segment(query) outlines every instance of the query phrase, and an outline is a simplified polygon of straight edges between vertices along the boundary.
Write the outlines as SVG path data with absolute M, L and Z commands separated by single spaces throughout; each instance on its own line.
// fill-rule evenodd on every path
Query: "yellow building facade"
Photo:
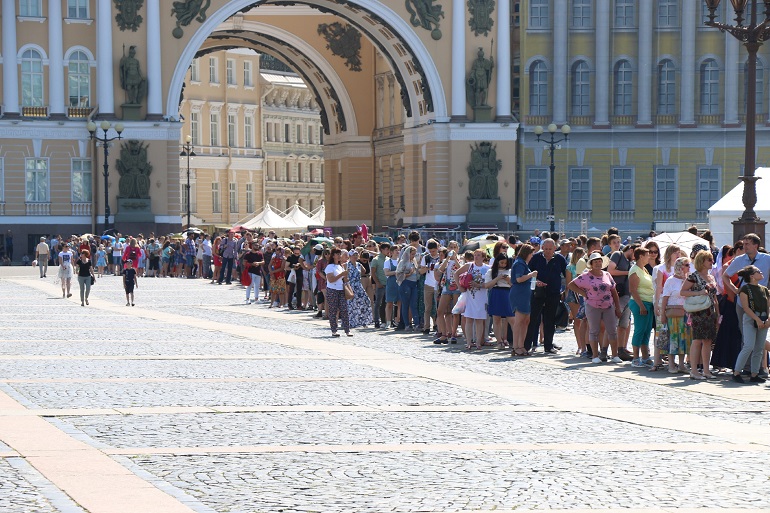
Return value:
M 532 132 L 537 125 L 570 124 L 571 135 L 554 153 L 554 215 L 562 231 L 575 232 L 592 227 L 618 226 L 622 231 L 643 233 L 651 229 L 672 229 L 695 223 L 706 223 L 708 208 L 737 183 L 744 159 L 745 70 L 746 52 L 733 37 L 706 26 L 708 11 L 701 0 L 521 0 L 514 8 L 519 36 L 514 42 L 514 65 L 520 70 L 514 100 L 521 123 L 518 210 L 524 229 L 544 228 L 550 208 L 550 154 Z M 757 166 L 766 165 L 770 156 L 764 144 L 770 101 L 768 82 L 769 49 L 760 49 L 757 82 Z M 725 21 L 725 5 L 724 1 L 718 12 L 720 21 Z

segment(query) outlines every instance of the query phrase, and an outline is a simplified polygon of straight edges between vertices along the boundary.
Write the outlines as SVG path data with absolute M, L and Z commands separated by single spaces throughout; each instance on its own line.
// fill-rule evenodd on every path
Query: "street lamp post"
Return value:
M 104 150 L 103 168 L 104 186 L 104 201 L 105 205 L 104 226 L 104 231 L 109 230 L 109 219 L 110 215 L 109 196 L 109 165 L 108 167 L 109 142 L 122 139 L 122 133 L 124 129 L 123 123 L 119 122 L 114 126 L 117 135 L 113 137 L 107 137 L 108 132 L 112 127 L 109 121 L 103 120 L 98 127 L 102 130 L 102 137 L 97 135 L 97 126 L 93 121 L 89 121 L 87 125 L 87 130 L 89 131 L 91 139 L 101 143 Z
M 559 129 L 555 123 L 550 123 L 547 128 L 549 135 L 547 139 L 541 139 L 544 133 L 543 126 L 537 126 L 533 129 L 539 143 L 543 141 L 546 143 L 545 148 L 549 151 L 550 157 L 550 213 L 549 217 L 550 225 L 550 232 L 554 233 L 555 227 L 555 212 L 554 207 L 555 199 L 555 172 L 554 151 L 561 148 L 560 142 L 569 141 L 569 136 L 571 129 L 569 125 L 565 124 L 561 127 L 561 134 L 564 136 L 556 140 L 556 133 Z
M 759 178 L 755 176 L 756 114 L 756 88 L 757 54 L 762 43 L 770 38 L 770 0 L 763 0 L 765 10 L 763 21 L 757 24 L 759 0 L 730 0 L 736 16 L 734 25 L 716 21 L 720 0 L 705 0 L 709 13 L 706 25 L 728 33 L 743 43 L 748 51 L 747 70 L 746 77 L 747 85 L 744 171 L 740 179 L 744 184 L 742 199 L 745 210 L 739 219 L 733 222 L 734 240 L 738 240 L 747 233 L 756 233 L 764 241 L 766 221 L 760 220 L 754 210 L 757 201 L 756 182 Z M 743 17 L 746 8 L 751 5 L 750 19 L 746 20 Z
M 186 137 L 186 143 L 182 145 L 182 150 L 179 155 L 187 158 L 187 180 L 186 184 L 187 200 L 187 228 L 189 229 L 191 225 L 191 201 L 190 170 L 190 159 L 196 156 L 191 142 L 192 138 L 189 134 Z

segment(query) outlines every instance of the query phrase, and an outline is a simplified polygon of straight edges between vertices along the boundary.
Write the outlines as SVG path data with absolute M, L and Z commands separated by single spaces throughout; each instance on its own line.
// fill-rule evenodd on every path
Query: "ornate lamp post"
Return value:
M 187 158 L 187 180 L 186 184 L 187 200 L 187 228 L 189 229 L 191 225 L 191 197 L 190 193 L 191 189 L 190 182 L 190 159 L 196 156 L 191 143 L 192 139 L 191 135 L 186 135 L 186 143 L 182 145 L 182 150 L 179 155 Z
M 110 213 L 108 184 L 109 172 L 108 160 L 109 150 L 109 142 L 122 139 L 122 133 L 124 129 L 123 123 L 119 122 L 114 126 L 117 135 L 113 137 L 107 137 L 108 132 L 112 127 L 109 121 L 103 120 L 99 126 L 103 132 L 101 137 L 97 135 L 97 125 L 92 121 L 88 122 L 87 127 L 91 139 L 101 143 L 104 150 L 103 168 L 104 186 L 104 200 L 105 206 L 104 229 L 106 231 L 110 229 L 109 222 Z
M 562 125 L 561 130 L 562 138 L 556 139 L 556 133 L 559 129 L 555 123 L 550 123 L 547 128 L 550 138 L 542 140 L 546 143 L 545 149 L 549 151 L 550 157 L 550 213 L 549 217 L 550 227 L 550 233 L 555 230 L 554 192 L 555 188 L 555 170 L 554 151 L 561 148 L 560 142 L 568 141 L 571 130 L 570 126 L 566 124 Z M 533 129 L 539 143 L 542 137 L 545 129 L 541 126 L 537 126 Z
M 747 233 L 756 233 L 764 241 L 766 221 L 760 220 L 754 210 L 757 201 L 755 167 L 756 121 L 756 82 L 757 54 L 762 43 L 770 38 L 770 0 L 763 0 L 764 12 L 758 25 L 758 0 L 730 0 L 736 16 L 734 25 L 718 22 L 716 12 L 721 0 L 705 0 L 709 13 L 707 25 L 728 33 L 742 42 L 748 51 L 747 70 L 746 79 L 747 85 L 744 171 L 740 179 L 744 184 L 742 200 L 745 209 L 740 218 L 732 223 L 734 228 L 734 240 L 738 240 Z M 750 19 L 746 20 L 742 16 L 750 4 Z

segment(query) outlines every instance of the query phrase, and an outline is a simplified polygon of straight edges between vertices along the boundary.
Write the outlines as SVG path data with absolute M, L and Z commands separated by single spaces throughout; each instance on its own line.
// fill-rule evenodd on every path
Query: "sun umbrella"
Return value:
M 229 229 L 228 232 L 232 232 L 236 233 L 241 232 L 251 231 L 252 229 L 247 227 L 243 225 L 236 225 Z
M 472 240 L 474 241 L 470 241 L 461 248 L 461 253 L 465 253 L 467 251 L 474 251 L 480 247 L 481 247 L 480 242 L 479 240 Z
M 204 231 L 199 228 L 195 227 L 190 227 L 183 232 L 186 233 L 193 233 L 197 235 L 200 235 L 205 233 Z
M 110 235 L 103 235 L 102 237 L 101 235 L 101 240 L 109 240 L 114 241 L 115 239 L 116 238 Z
M 708 248 L 709 244 L 706 240 L 687 231 L 670 233 L 664 232 L 650 239 L 658 244 L 661 252 L 661 257 L 667 247 L 672 244 L 676 244 L 678 246 L 689 255 L 692 249 L 695 244 L 701 244 Z
M 306 257 L 310 252 L 313 247 L 317 244 L 321 244 L 325 247 L 331 247 L 333 244 L 333 240 L 329 238 L 325 237 L 317 237 L 310 240 L 302 247 L 301 254 Z

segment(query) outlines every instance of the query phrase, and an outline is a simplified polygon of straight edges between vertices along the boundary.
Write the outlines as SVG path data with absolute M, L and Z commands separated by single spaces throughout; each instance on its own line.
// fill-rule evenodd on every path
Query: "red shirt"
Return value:
M 138 269 L 139 260 L 140 254 L 141 256 L 140 248 L 138 247 L 127 246 L 123 254 L 122 259 L 124 262 L 129 259 L 133 260 L 132 261 L 132 266 L 134 269 Z

